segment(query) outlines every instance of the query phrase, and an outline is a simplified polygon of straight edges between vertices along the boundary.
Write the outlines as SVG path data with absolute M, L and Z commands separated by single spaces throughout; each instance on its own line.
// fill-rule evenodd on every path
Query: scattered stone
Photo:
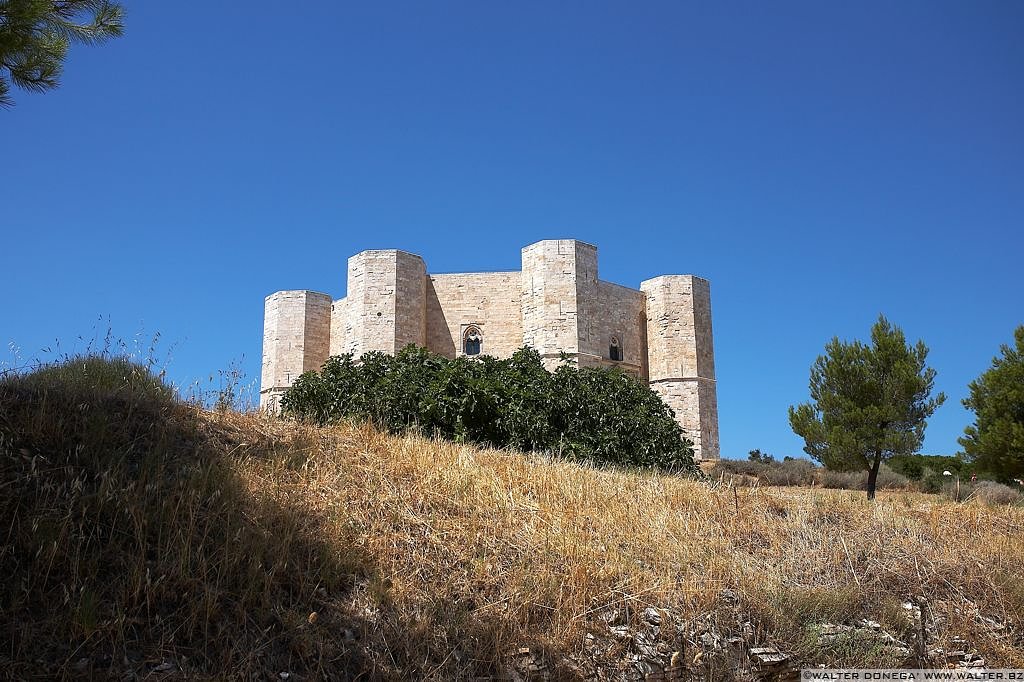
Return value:
M 660 626 L 662 622 L 662 616 L 657 609 L 649 607 L 644 610 L 644 618 L 646 622 L 653 626 Z
M 630 632 L 628 626 L 622 625 L 618 626 L 610 627 L 609 630 L 611 634 L 620 639 L 624 639 L 630 637 Z
M 662 670 L 656 670 L 650 673 L 645 676 L 645 682 L 672 682 L 685 679 L 685 668 L 677 666 L 671 666 Z
M 754 638 L 755 630 L 753 625 L 750 621 L 746 621 L 741 624 L 741 630 L 743 638 L 747 641 L 751 641 Z
M 764 667 L 774 667 L 786 662 L 789 658 L 789 656 L 780 652 L 776 647 L 758 647 L 750 649 L 750 655 L 757 666 Z
M 604 612 L 598 615 L 599 619 L 609 625 L 623 625 L 626 621 L 625 615 L 621 609 L 613 608 L 604 611 Z
M 699 638 L 701 643 L 705 648 L 712 649 L 717 649 L 721 648 L 720 642 L 721 642 L 720 638 L 715 634 L 711 632 L 705 632 Z
M 656 643 L 653 638 L 649 634 L 642 632 L 638 632 L 633 636 L 633 641 L 639 654 L 645 658 L 657 662 L 659 658 L 659 651 L 657 650 Z
M 799 670 L 793 663 L 790 656 L 783 653 L 774 647 L 756 647 L 749 650 L 753 673 L 756 679 L 777 681 L 797 679 L 799 675 Z
M 824 623 L 819 626 L 819 642 L 823 644 L 833 643 L 835 640 L 848 637 L 854 632 L 855 628 L 846 625 L 829 623 Z

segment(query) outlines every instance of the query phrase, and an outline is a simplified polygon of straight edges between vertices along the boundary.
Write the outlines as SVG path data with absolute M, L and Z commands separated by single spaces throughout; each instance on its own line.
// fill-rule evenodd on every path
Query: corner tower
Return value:
M 260 407 L 277 411 L 279 398 L 295 379 L 305 371 L 318 370 L 329 355 L 331 312 L 332 299 L 328 294 L 305 290 L 290 290 L 277 292 L 265 298 L 265 311 L 260 399 Z
M 425 263 L 420 256 L 397 250 L 368 250 L 351 257 L 348 262 L 347 293 L 344 306 L 339 307 L 338 314 L 344 314 L 344 324 L 337 326 L 336 336 L 341 336 L 332 345 L 339 352 L 349 352 L 356 356 L 372 350 L 393 354 L 409 344 L 426 345 L 426 295 L 427 279 Z
M 676 418 L 694 443 L 696 458 L 700 461 L 719 460 L 719 439 L 713 342 L 711 319 L 710 288 L 708 281 L 692 275 L 667 275 L 644 281 L 640 286 L 646 297 L 648 364 L 650 385 L 676 413 Z
M 558 363 L 561 352 L 566 353 L 581 366 L 598 364 L 602 355 L 592 347 L 589 329 L 594 323 L 593 307 L 597 296 L 597 249 L 593 245 L 577 240 L 543 240 L 522 249 L 521 296 L 523 331 L 523 343 L 538 350 L 547 366 L 553 369 Z

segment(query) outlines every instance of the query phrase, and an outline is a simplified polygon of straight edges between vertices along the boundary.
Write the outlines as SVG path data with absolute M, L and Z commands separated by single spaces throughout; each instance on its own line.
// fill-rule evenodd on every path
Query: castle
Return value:
M 524 345 L 537 349 L 550 369 L 556 366 L 563 351 L 580 366 L 617 366 L 648 383 L 676 413 L 676 418 L 694 444 L 698 461 L 719 459 L 718 423 L 709 281 L 692 275 L 666 275 L 643 281 L 637 290 L 598 279 L 597 248 L 580 240 L 543 240 L 522 249 L 522 271 L 429 275 L 422 257 L 398 250 L 368 250 L 348 259 L 347 296 L 337 301 L 325 293 L 302 290 L 280 291 L 266 297 L 260 406 L 276 411 L 279 397 L 303 371 L 317 370 L 330 355 L 378 350 L 393 354 L 410 343 L 448 357 L 482 354 L 505 358 Z

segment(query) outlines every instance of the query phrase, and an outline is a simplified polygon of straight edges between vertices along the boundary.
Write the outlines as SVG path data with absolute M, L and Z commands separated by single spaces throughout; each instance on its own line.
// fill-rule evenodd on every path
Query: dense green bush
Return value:
M 937 471 L 940 475 L 942 471 L 948 470 L 955 474 L 968 475 L 974 470 L 964 460 L 954 456 L 909 454 L 893 456 L 887 463 L 892 470 L 914 481 L 920 481 L 927 477 L 929 473 Z
M 487 357 L 449 359 L 410 345 L 394 356 L 374 351 L 363 355 L 358 363 L 348 354 L 329 358 L 320 371 L 303 373 L 281 399 L 284 414 L 323 424 L 345 419 L 370 422 L 387 432 L 398 433 L 414 427 L 426 433 L 461 442 L 547 452 L 576 460 L 696 471 L 691 441 L 686 440 L 669 407 L 646 385 L 616 368 L 579 368 L 567 362 L 548 373 L 535 349 L 523 348 L 506 360 Z

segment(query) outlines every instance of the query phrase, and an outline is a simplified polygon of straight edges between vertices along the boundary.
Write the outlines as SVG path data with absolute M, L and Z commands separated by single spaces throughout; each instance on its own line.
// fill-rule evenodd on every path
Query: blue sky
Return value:
M 264 295 L 280 289 L 306 288 L 344 295 L 346 257 L 366 248 L 400 248 L 423 255 L 431 271 L 518 269 L 520 247 L 539 239 L 571 236 L 599 245 L 601 278 L 632 286 L 663 273 L 693 273 L 711 279 L 723 456 L 744 457 L 751 448 L 798 456 L 802 443 L 788 428 L 786 407 L 807 399 L 808 369 L 830 337 L 864 338 L 879 312 L 928 345 L 947 402 L 930 421 L 924 452 L 949 453 L 970 417 L 958 401 L 1024 318 L 1021 266 L 1024 236 L 1024 2 L 873 2 L 301 3 L 301 11 L 276 3 L 158 2 L 127 1 L 126 36 L 101 47 L 73 47 L 60 90 L 39 96 L 15 90 L 16 107 L 0 112 L 0 279 L 4 292 L 0 337 L 7 364 L 78 348 L 108 327 L 131 344 L 157 333 L 169 375 L 179 385 L 204 382 L 234 361 L 258 381 Z

